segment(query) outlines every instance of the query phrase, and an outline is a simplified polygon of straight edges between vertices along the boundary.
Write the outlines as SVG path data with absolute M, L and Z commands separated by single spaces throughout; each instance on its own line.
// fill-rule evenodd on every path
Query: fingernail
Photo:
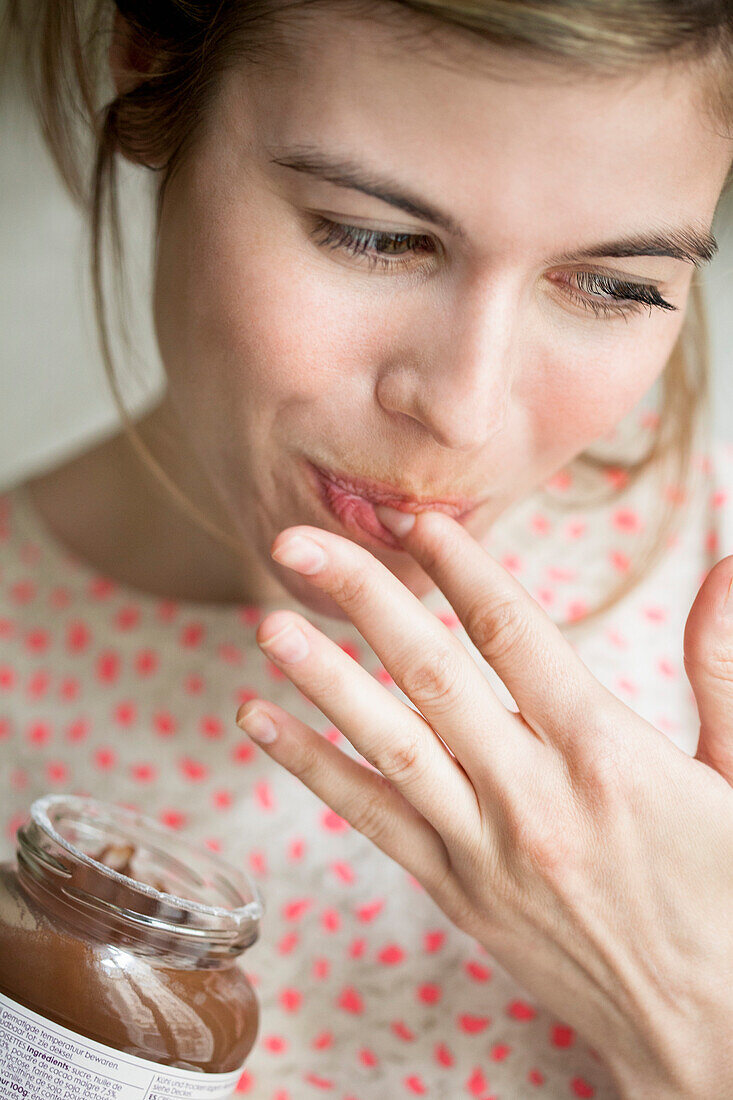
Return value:
M 413 526 L 415 521 L 415 514 L 402 512 L 384 505 L 375 505 L 375 511 L 380 521 L 397 537 L 401 537 L 407 534 Z
M 316 573 L 326 565 L 328 559 L 323 549 L 311 539 L 296 534 L 275 550 L 272 554 L 273 559 L 293 570 L 308 575 Z
M 305 658 L 309 652 L 309 644 L 303 632 L 296 626 L 289 624 L 272 637 L 259 643 L 261 647 L 265 649 L 267 654 L 287 663 L 294 663 Z
M 261 708 L 255 708 L 241 717 L 237 715 L 237 725 L 255 741 L 261 743 L 270 743 L 274 741 L 277 735 L 277 729 L 271 718 Z

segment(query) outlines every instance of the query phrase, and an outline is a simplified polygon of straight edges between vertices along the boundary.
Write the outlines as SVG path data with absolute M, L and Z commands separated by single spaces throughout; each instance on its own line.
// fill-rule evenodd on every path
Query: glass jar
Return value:
M 17 861 L 0 864 L 0 1096 L 38 1098 L 105 1096 L 103 1078 L 129 1089 L 108 1092 L 115 1100 L 220 1097 L 230 1096 L 257 1035 L 259 1012 L 256 995 L 237 959 L 257 939 L 264 901 L 248 875 L 154 821 L 129 810 L 88 798 L 60 795 L 44 797 L 31 804 L 30 821 L 18 831 Z M 82 1074 L 97 1074 L 96 1092 Z

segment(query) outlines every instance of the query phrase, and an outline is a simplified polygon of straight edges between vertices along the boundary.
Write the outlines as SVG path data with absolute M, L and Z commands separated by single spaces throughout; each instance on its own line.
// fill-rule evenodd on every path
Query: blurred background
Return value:
M 0 102 L 0 387 L 2 402 L 0 441 L 0 490 L 85 448 L 116 429 L 118 418 L 98 349 L 88 268 L 89 231 L 57 178 L 26 97 L 15 81 L 9 80 Z M 164 381 L 150 320 L 152 233 L 151 173 L 122 165 L 122 219 L 125 230 L 133 312 L 129 315 L 135 356 L 114 344 L 126 404 L 135 413 L 158 401 Z M 733 442 L 733 198 L 731 194 L 719 210 L 713 228 L 722 248 L 705 275 L 714 373 L 713 425 L 716 435 Z

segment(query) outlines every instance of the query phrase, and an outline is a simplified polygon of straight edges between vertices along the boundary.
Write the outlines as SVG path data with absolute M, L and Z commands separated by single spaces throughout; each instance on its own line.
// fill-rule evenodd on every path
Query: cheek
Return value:
M 676 341 L 682 321 L 665 317 L 649 319 L 645 315 L 635 323 L 608 324 L 611 331 L 602 340 L 586 340 L 582 348 L 574 348 L 562 355 L 556 347 L 537 358 L 546 365 L 542 370 L 530 370 L 525 378 L 524 391 L 519 400 L 531 411 L 538 451 L 565 457 L 574 454 L 612 431 L 635 406 L 653 385 L 662 372 Z
M 302 406 L 318 404 L 325 411 L 350 401 L 345 379 L 358 376 L 363 386 L 379 340 L 383 341 L 383 313 L 369 295 L 347 292 L 324 268 L 322 260 L 303 256 L 303 246 L 294 249 L 291 240 L 277 248 L 277 230 L 256 232 L 248 223 L 246 209 L 216 217 L 190 219 L 200 227 L 195 236 L 184 235 L 171 219 L 160 244 L 155 293 L 156 332 L 173 399 L 180 409 L 196 409 L 196 416 L 251 427 L 256 419 L 256 431 L 286 431 L 302 414 Z

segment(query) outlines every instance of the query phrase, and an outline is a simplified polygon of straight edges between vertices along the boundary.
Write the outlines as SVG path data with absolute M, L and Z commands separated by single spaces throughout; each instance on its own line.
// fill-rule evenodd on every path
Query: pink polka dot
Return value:
M 130 771 L 133 780 L 138 783 L 147 783 L 151 782 L 156 778 L 157 772 L 155 767 L 149 763 L 139 763 L 131 766 Z
M 429 931 L 424 934 L 423 939 L 423 950 L 427 953 L 431 954 L 437 952 L 443 947 L 446 937 L 445 932 L 441 931 Z
M 358 920 L 363 923 L 369 923 L 375 919 L 381 912 L 384 906 L 384 898 L 378 898 L 373 901 L 357 907 L 355 913 Z
M 268 1035 L 263 1037 L 262 1044 L 267 1051 L 274 1054 L 280 1054 L 287 1050 L 288 1045 L 287 1041 L 283 1036 L 277 1035 Z
M 341 917 L 337 910 L 333 909 L 326 909 L 322 912 L 320 920 L 322 925 L 326 931 L 333 932 L 337 931 L 341 925 Z
M 160 711 L 153 715 L 153 728 L 158 736 L 167 737 L 172 735 L 176 732 L 177 726 L 176 720 L 170 712 L 166 711 Z
M 507 1007 L 506 1011 L 507 1015 L 518 1021 L 528 1021 L 534 1019 L 536 1015 L 536 1011 L 534 1007 L 522 1000 L 517 999 L 511 1002 Z
M 85 623 L 81 621 L 76 621 L 69 624 L 67 628 L 65 644 L 67 650 L 72 653 L 80 653 L 86 651 L 90 642 L 90 633 L 89 629 Z
M 38 628 L 27 632 L 25 639 L 26 646 L 31 652 L 38 653 L 44 652 L 48 649 L 50 638 L 48 631 Z
M 256 800 L 261 809 L 269 811 L 275 809 L 275 800 L 271 785 L 267 781 L 263 780 L 255 784 L 254 791 L 255 800 Z
M 62 680 L 59 686 L 59 695 L 62 700 L 69 702 L 78 698 L 80 691 L 80 684 L 78 680 L 71 677 L 67 677 Z
M 92 758 L 94 767 L 98 770 L 104 771 L 113 768 L 116 763 L 117 759 L 116 753 L 110 748 L 99 748 L 94 753 Z
M 255 875 L 267 875 L 267 858 L 265 853 L 259 850 L 255 850 L 249 853 L 249 864 L 250 868 Z
M 288 1012 L 296 1012 L 300 1009 L 302 1002 L 302 993 L 297 989 L 293 987 L 289 987 L 280 991 L 278 998 L 279 1003 L 284 1010 Z
M 5 664 L 4 666 L 0 666 L 0 689 L 5 691 L 10 690 L 16 685 L 16 674 L 14 668 Z
M 304 1075 L 304 1080 L 315 1087 L 324 1090 L 329 1090 L 333 1088 L 333 1082 L 328 1078 L 323 1077 L 312 1072 L 309 1072 Z
M 36 585 L 31 581 L 27 580 L 14 583 L 10 588 L 10 597 L 13 602 L 20 605 L 27 605 L 35 599 L 37 592 Z
M 379 951 L 377 955 L 378 961 L 383 965 L 395 965 L 401 963 L 405 956 L 404 952 L 400 946 L 395 944 L 388 944 Z
M 186 823 L 186 815 L 181 811 L 174 809 L 167 809 L 160 812 L 159 819 L 162 824 L 169 828 L 176 830 L 183 828 Z
M 192 622 L 183 627 L 179 636 L 179 642 L 182 647 L 187 648 L 196 648 L 200 646 L 204 639 L 205 635 L 205 629 L 202 623 L 198 622 Z
M 470 961 L 465 964 L 466 973 L 475 981 L 483 983 L 490 980 L 492 976 L 492 972 L 490 968 L 482 964 L 475 961 Z
M 300 941 L 299 934 L 295 931 L 291 931 L 282 936 L 277 942 L 276 947 L 277 953 L 281 955 L 289 955 L 297 947 Z
M 103 601 L 108 599 L 115 592 L 116 587 L 113 581 L 107 578 L 101 577 L 96 577 L 91 580 L 88 589 L 89 597 L 96 601 Z
M 322 957 L 318 957 L 313 960 L 312 969 L 313 977 L 317 980 L 324 980 L 328 978 L 330 971 L 330 963 L 328 959 Z
M 442 988 L 438 985 L 434 983 L 425 983 L 419 986 L 416 993 L 418 1000 L 426 1004 L 435 1004 L 439 1002 L 442 997 Z
M 575 1033 L 573 1029 L 565 1025 L 554 1025 L 550 1030 L 550 1040 L 553 1045 L 559 1048 L 567 1048 L 573 1045 L 575 1038 Z
M 129 727 L 135 722 L 137 712 L 135 704 L 131 701 L 125 701 L 118 704 L 114 709 L 113 716 L 115 723 L 124 727 Z
M 571 1080 L 570 1085 L 572 1091 L 575 1096 L 582 1098 L 586 1100 L 595 1096 L 595 1088 L 582 1077 L 576 1077 Z
M 212 740 L 216 740 L 222 737 L 223 733 L 223 724 L 219 718 L 215 715 L 204 715 L 200 721 L 199 725 L 199 729 L 202 735 L 207 739 Z
M 349 830 L 351 827 L 348 822 L 343 819 L 330 808 L 321 814 L 320 820 L 322 827 L 328 831 L 335 832 L 343 832 Z
M 35 721 L 29 726 L 27 732 L 27 739 L 29 743 L 38 746 L 45 745 L 50 741 L 52 733 L 50 724 L 43 721 Z
M 350 863 L 343 861 L 336 861 L 330 865 L 336 876 L 341 882 L 348 884 L 352 884 L 356 879 L 354 868 Z
M 436 1062 L 442 1066 L 448 1068 L 454 1065 L 455 1059 L 452 1053 L 445 1043 L 441 1042 L 434 1046 L 434 1057 Z
M 612 525 L 619 530 L 631 533 L 637 533 L 642 529 L 643 523 L 640 516 L 631 508 L 620 508 L 613 512 L 611 518 Z
M 152 674 L 157 670 L 159 662 L 158 657 L 155 651 L 151 649 L 143 649 L 137 653 L 134 663 L 135 670 L 139 676 L 147 676 Z
M 65 763 L 61 761 L 50 761 L 46 767 L 46 775 L 48 782 L 55 785 L 66 782 L 68 778 L 68 769 Z
M 282 910 L 283 919 L 290 921 L 297 921 L 312 907 L 313 899 L 309 897 L 294 899 L 284 904 Z
M 486 1091 L 490 1086 L 480 1067 L 475 1067 L 465 1084 L 467 1091 L 473 1096 L 478 1097 L 483 1096 Z
M 118 630 L 125 631 L 134 628 L 139 624 L 140 616 L 139 608 L 133 605 L 129 605 L 118 610 L 114 618 L 114 623 Z
M 208 768 L 203 763 L 188 756 L 184 756 L 180 760 L 178 765 L 181 772 L 185 778 L 191 782 L 200 782 L 206 779 L 208 775 Z
M 363 1011 L 363 1001 L 358 991 L 352 986 L 348 986 L 343 989 L 338 998 L 337 1005 L 344 1011 L 353 1014 L 361 1014 Z
M 396 1037 L 406 1042 L 412 1042 L 415 1038 L 415 1034 L 404 1021 L 393 1021 L 390 1026 L 391 1030 Z
M 486 1016 L 480 1016 L 467 1013 L 458 1016 L 458 1027 L 467 1034 L 476 1034 L 485 1030 L 491 1022 L 490 1018 Z
M 31 675 L 26 687 L 27 694 L 31 698 L 38 699 L 47 694 L 51 679 L 49 672 L 46 670 L 39 670 Z
M 100 682 L 107 683 L 112 683 L 116 681 L 119 675 L 119 670 L 120 662 L 118 654 L 112 651 L 106 651 L 100 655 L 97 662 L 96 671 L 97 677 Z
M 241 664 L 244 659 L 244 654 L 241 648 L 231 643 L 222 643 L 217 650 L 219 658 L 224 662 L 230 665 L 236 665 Z

